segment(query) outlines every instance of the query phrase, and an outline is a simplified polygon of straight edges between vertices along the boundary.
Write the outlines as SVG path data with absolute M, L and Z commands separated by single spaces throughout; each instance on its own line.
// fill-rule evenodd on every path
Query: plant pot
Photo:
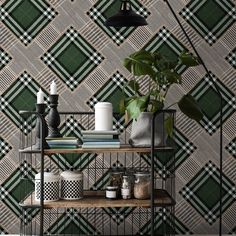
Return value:
M 151 112 L 142 112 L 138 118 L 136 119 L 138 120 L 133 120 L 131 133 L 129 141 L 129 144 L 134 147 L 150 147 L 151 145 L 151 129 L 153 113 Z M 166 133 L 164 125 L 165 117 L 165 112 L 160 112 L 162 113 L 157 114 L 155 118 L 155 127 L 154 134 L 155 138 L 154 145 L 157 146 L 166 146 L 167 133 Z

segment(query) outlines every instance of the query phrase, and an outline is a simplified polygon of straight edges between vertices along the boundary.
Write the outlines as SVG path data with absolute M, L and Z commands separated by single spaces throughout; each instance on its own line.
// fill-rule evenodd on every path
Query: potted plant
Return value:
M 181 84 L 182 80 L 181 76 L 178 72 L 178 67 L 182 64 L 188 67 L 186 68 L 199 65 L 199 61 L 197 57 L 193 56 L 189 53 L 184 52 L 179 56 L 177 60 L 173 60 L 158 52 L 152 52 L 141 50 L 130 55 L 124 59 L 124 66 L 135 76 L 143 76 L 139 82 L 134 79 L 129 81 L 127 85 L 132 88 L 135 94 L 130 97 L 125 97 L 120 100 L 120 110 L 122 113 L 126 112 L 129 118 L 133 119 L 131 138 L 131 144 L 135 146 L 150 146 L 150 138 L 147 142 L 147 135 L 150 137 L 150 126 L 150 121 L 147 121 L 147 115 L 151 119 L 154 113 L 160 113 L 164 109 L 168 109 L 173 105 L 177 104 L 181 111 L 190 118 L 195 120 L 198 122 L 202 119 L 203 114 L 198 104 L 192 96 L 188 94 L 183 96 L 180 100 L 165 108 L 165 100 L 171 86 L 175 84 Z M 156 128 L 155 133 L 158 133 L 164 127 L 169 136 L 171 136 L 173 131 L 173 120 L 172 116 L 167 116 L 162 123 L 161 115 L 156 115 Z M 143 93 L 140 89 L 140 82 L 143 82 L 147 80 L 147 75 L 149 83 L 147 92 Z M 164 142 L 155 139 L 155 145 L 159 145 Z

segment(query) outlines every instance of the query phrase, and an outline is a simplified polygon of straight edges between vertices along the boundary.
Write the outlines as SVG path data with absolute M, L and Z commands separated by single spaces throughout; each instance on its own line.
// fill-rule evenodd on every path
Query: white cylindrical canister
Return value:
M 112 123 L 113 115 L 113 111 L 112 104 L 108 102 L 98 102 L 95 106 L 95 130 L 101 131 L 105 131 L 112 130 L 113 122 Z
M 77 170 L 66 170 L 60 174 L 61 190 L 61 198 L 67 200 L 74 200 L 83 198 L 83 173 Z
M 44 202 L 48 202 L 55 201 L 59 200 L 59 176 L 56 175 L 51 172 L 47 171 L 48 172 L 44 172 L 44 187 L 43 196 Z M 41 197 L 41 173 L 39 173 L 35 175 L 35 199 L 36 201 L 40 201 Z

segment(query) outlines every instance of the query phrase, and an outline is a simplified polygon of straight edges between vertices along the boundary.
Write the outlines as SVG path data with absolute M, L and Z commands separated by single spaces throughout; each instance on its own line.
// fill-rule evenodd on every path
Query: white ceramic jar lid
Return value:
M 51 172 L 47 171 L 46 170 L 43 174 L 44 178 L 44 181 L 50 181 L 55 180 L 53 181 L 58 181 L 59 176 L 58 176 Z M 35 180 L 37 180 L 41 179 L 41 173 L 37 173 L 35 176 Z
M 67 171 L 63 171 L 60 175 L 62 178 L 67 179 L 77 179 L 82 177 L 82 172 L 78 170 L 72 170 L 74 171 L 70 170 L 65 170 Z
M 95 108 L 99 108 L 97 107 L 102 108 L 104 107 L 107 108 L 109 108 L 107 107 L 112 108 L 112 104 L 109 102 L 99 102 L 95 104 Z

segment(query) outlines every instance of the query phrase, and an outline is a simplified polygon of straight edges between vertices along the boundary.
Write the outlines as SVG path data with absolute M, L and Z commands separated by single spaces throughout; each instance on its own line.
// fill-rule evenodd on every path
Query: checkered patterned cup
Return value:
M 83 198 L 83 176 L 82 172 L 79 171 L 67 170 L 60 174 L 61 193 L 61 199 L 70 200 L 74 200 Z
M 43 196 L 44 202 L 48 202 L 55 201 L 59 200 L 59 176 L 56 175 L 51 172 L 44 172 L 44 189 Z M 35 199 L 36 201 L 40 201 L 41 197 L 41 173 L 39 173 L 35 175 Z

